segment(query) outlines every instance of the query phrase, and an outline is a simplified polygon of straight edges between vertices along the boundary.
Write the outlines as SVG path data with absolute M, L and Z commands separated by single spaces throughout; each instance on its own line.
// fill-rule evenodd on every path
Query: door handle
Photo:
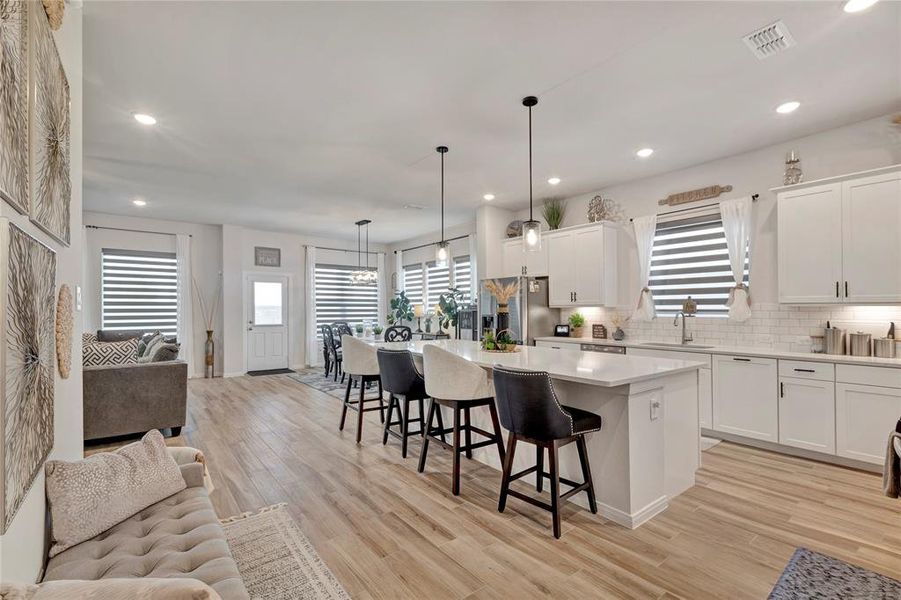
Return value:
M 794 371 L 799 372 L 811 373 L 815 373 L 816 372 L 815 369 L 811 369 L 795 368 Z
M 574 302 L 577 302 L 577 292 L 573 292 L 574 296 Z

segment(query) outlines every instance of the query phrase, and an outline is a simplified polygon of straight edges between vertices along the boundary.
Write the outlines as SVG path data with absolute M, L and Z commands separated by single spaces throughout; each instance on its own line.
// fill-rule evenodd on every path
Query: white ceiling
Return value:
M 883 1 L 865 14 L 846 15 L 838 2 L 409 3 L 89 2 L 85 2 L 85 205 L 87 210 L 355 238 L 354 220 L 372 218 L 372 241 L 391 242 L 434 231 L 438 225 L 438 143 L 451 147 L 446 159 L 448 226 L 472 220 L 484 193 L 493 192 L 501 206 L 520 209 L 528 200 L 527 117 L 520 98 L 533 93 L 541 99 L 534 111 L 536 200 L 552 194 L 566 196 L 699 163 L 890 112 L 901 107 L 901 3 Z M 796 37 L 797 46 L 762 62 L 755 59 L 739 38 L 780 18 Z M 794 115 L 776 115 L 773 107 L 792 98 L 803 104 Z M 150 112 L 160 122 L 152 129 L 135 123 L 132 112 Z M 635 150 L 649 145 L 657 150 L 651 159 L 636 159 Z M 555 189 L 545 182 L 552 174 L 564 179 Z M 141 210 L 130 204 L 135 195 L 148 200 Z M 425 206 L 422 211 L 403 209 L 405 203 Z

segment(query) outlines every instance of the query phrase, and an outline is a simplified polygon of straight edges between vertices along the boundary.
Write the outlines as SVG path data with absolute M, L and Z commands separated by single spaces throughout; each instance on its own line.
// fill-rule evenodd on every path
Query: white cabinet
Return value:
M 626 353 L 631 356 L 641 356 L 700 362 L 704 365 L 699 371 L 698 389 L 699 393 L 699 426 L 706 429 L 713 429 L 712 382 L 711 355 L 700 353 L 681 351 L 662 350 L 649 348 L 629 347 Z
M 831 381 L 825 381 L 792 377 L 781 377 L 780 383 L 778 411 L 779 427 L 779 443 L 786 445 L 829 454 L 835 454 L 835 384 Z
M 838 456 L 881 465 L 885 459 L 887 437 L 901 416 L 901 389 L 897 389 L 866 385 L 843 383 L 836 383 L 836 452 Z
M 778 189 L 778 267 L 779 301 L 785 303 L 881 303 L 901 301 L 901 172 L 897 166 L 856 175 L 832 178 L 818 183 Z
M 520 276 L 546 276 L 548 272 L 548 251 L 547 244 L 543 243 L 541 249 L 535 252 L 524 252 L 521 237 L 502 242 L 503 275 L 507 277 Z
M 615 228 L 597 224 L 564 231 L 558 231 L 547 234 L 544 241 L 547 247 L 547 268 L 549 279 L 549 304 L 553 307 L 588 306 L 616 306 L 617 248 L 617 233 Z
M 713 429 L 722 432 L 772 442 L 778 442 L 777 364 L 776 359 L 724 355 L 713 357 Z

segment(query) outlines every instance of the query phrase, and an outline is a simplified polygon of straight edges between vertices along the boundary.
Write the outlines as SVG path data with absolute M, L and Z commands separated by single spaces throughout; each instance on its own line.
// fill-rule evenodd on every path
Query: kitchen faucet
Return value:
M 684 312 L 680 310 L 675 316 L 673 323 L 674 327 L 678 326 L 678 322 L 680 315 L 682 318 L 682 328 L 681 343 L 686 344 L 693 341 L 693 334 L 686 334 L 686 319 L 692 315 L 688 315 Z

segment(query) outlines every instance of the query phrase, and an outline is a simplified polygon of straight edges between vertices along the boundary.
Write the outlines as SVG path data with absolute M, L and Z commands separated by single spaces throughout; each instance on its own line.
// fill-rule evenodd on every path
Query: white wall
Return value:
M 84 257 L 84 331 L 93 331 L 101 328 L 101 255 L 103 248 L 175 252 L 175 234 L 183 233 L 191 235 L 191 257 L 192 275 L 204 295 L 205 302 L 210 305 L 219 287 L 219 280 L 222 269 L 222 228 L 218 226 L 86 212 L 84 216 L 85 232 Z M 196 296 L 192 291 L 194 342 L 194 376 L 202 377 L 204 369 L 204 343 L 206 339 L 205 326 Z M 216 343 L 214 373 L 221 376 L 223 359 L 221 297 L 220 306 L 214 319 L 214 339 Z M 153 233 L 134 233 L 136 231 Z
M 249 273 L 260 273 L 284 275 L 290 277 L 288 326 L 291 342 L 289 349 L 289 367 L 302 368 L 307 362 L 305 343 L 306 330 L 305 313 L 308 294 L 306 287 L 305 246 L 311 245 L 323 248 L 339 248 L 347 251 L 331 252 L 317 251 L 317 260 L 338 264 L 356 265 L 356 241 L 331 240 L 296 234 L 277 233 L 252 229 L 231 225 L 222 225 L 223 300 L 224 364 L 224 376 L 240 375 L 246 373 L 245 350 L 246 346 L 245 279 Z M 282 265 L 279 269 L 254 266 L 254 246 L 280 248 Z M 385 252 L 384 245 L 370 243 L 370 251 Z M 375 267 L 375 256 L 370 264 Z
M 57 290 L 64 282 L 74 290 L 81 285 L 82 243 L 82 150 L 83 146 L 82 95 L 82 11 L 69 5 L 61 29 L 54 34 L 62 63 L 67 76 L 70 89 L 70 171 L 72 192 L 70 209 L 71 219 L 71 241 L 68 248 L 47 237 L 4 202 L 0 201 L 0 216 L 6 217 L 31 235 L 57 251 Z M 45 530 L 45 497 L 43 472 L 40 472 L 26 498 L 4 536 L 0 537 L 0 580 L 8 581 L 35 582 L 39 576 L 45 554 L 44 542 Z M 50 454 L 51 459 L 74 460 L 81 458 L 83 445 L 82 408 L 82 372 L 78 354 L 78 341 L 81 335 L 81 319 L 75 318 L 73 335 L 73 362 L 70 377 L 63 381 L 56 372 L 54 411 L 54 447 Z

